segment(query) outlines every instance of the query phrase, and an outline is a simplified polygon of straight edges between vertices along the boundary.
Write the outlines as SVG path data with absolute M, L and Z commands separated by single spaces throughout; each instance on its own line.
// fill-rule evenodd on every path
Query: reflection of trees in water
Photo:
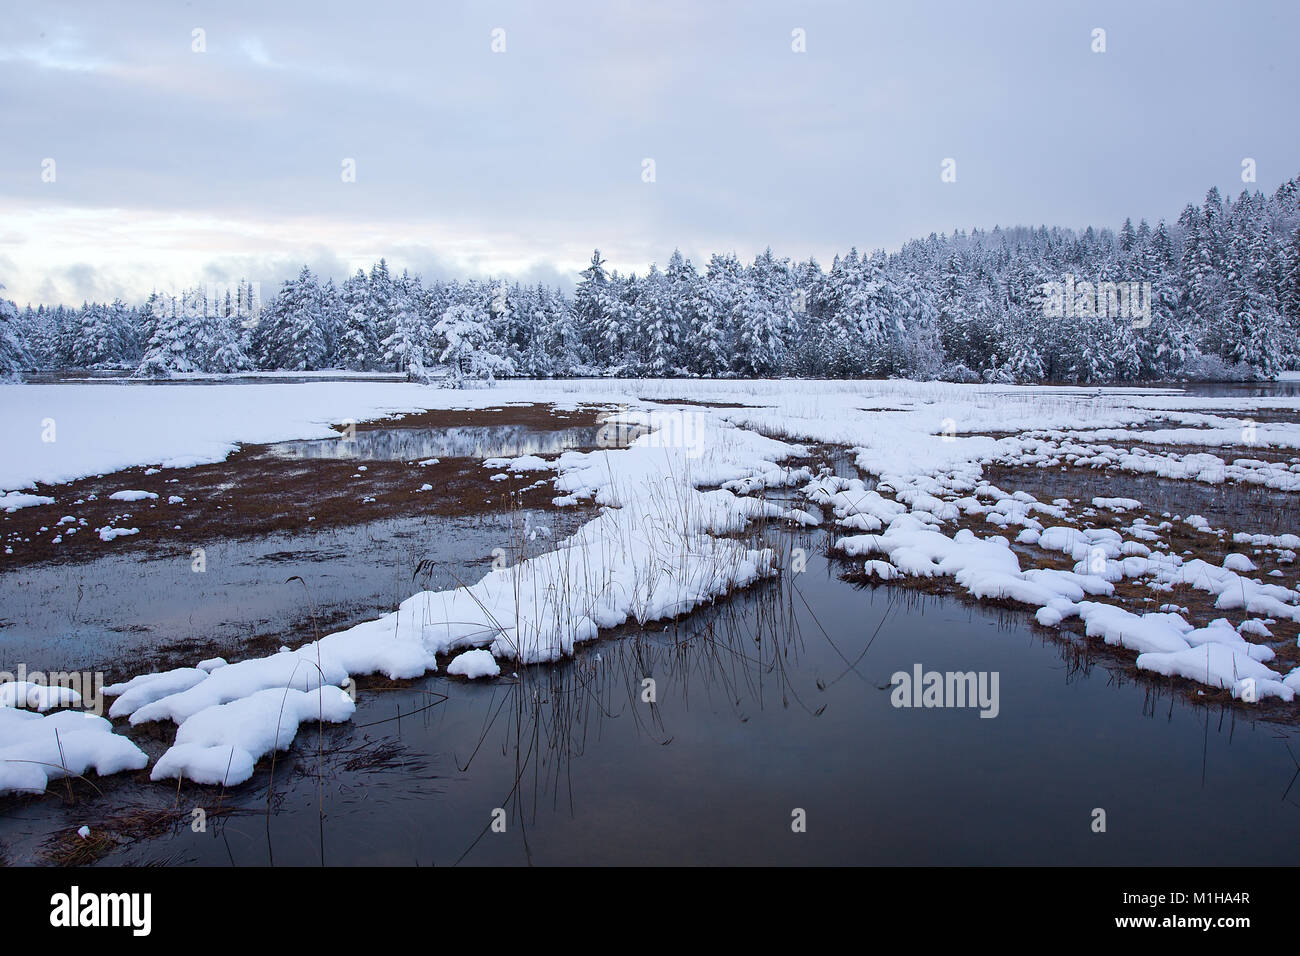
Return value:
M 285 442 L 273 446 L 272 453 L 285 457 L 304 459 L 416 460 L 431 458 L 486 458 L 557 454 L 566 450 L 593 447 L 597 429 L 584 427 L 555 430 L 542 430 L 522 425 L 455 427 L 440 429 L 389 429 L 358 431 L 350 438 Z

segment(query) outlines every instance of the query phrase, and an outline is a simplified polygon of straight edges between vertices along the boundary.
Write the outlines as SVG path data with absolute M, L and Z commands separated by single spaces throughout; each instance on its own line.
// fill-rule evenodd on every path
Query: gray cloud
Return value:
M 618 267 L 639 270 L 678 246 L 695 257 L 716 250 L 828 258 L 848 246 L 890 248 L 933 231 L 1001 224 L 1117 225 L 1126 215 L 1170 218 L 1213 183 L 1237 193 L 1241 158 L 1254 157 L 1263 190 L 1300 171 L 1300 128 L 1290 121 L 1300 74 L 1293 48 L 1300 8 L 1284 0 L 1240 7 L 1204 0 L 1177 3 L 823 4 L 803 8 L 777 2 L 458 3 L 375 5 L 238 1 L 143 9 L 76 2 L 11 10 L 0 58 L 2 106 L 8 148 L 0 153 L 0 214 L 23 216 L 14 274 L 0 276 L 17 298 L 76 294 L 89 280 L 68 273 L 69 230 L 86 242 L 75 259 L 100 271 L 104 289 L 162 274 L 175 283 L 238 267 L 265 270 L 265 280 L 307 262 L 348 273 L 355 255 L 383 256 L 455 275 L 501 270 L 517 276 L 572 276 L 595 245 Z M 102 226 L 82 211 L 124 210 L 143 226 L 96 244 L 85 236 Z M 212 219 L 249 225 L 235 241 L 202 225 Z M 279 239 L 280 223 L 320 222 L 318 242 L 305 229 Z M 149 223 L 194 222 L 154 243 Z M 939 182 L 944 157 L 957 159 L 957 183 Z M 1107 52 L 1090 51 L 1092 28 L 1107 29 Z M 806 29 L 807 53 L 791 52 L 791 30 Z M 41 182 L 40 162 L 57 160 L 57 182 Z M 491 30 L 505 29 L 506 52 L 493 54 Z M 355 159 L 357 182 L 341 181 L 341 162 Z M 645 157 L 657 163 L 653 185 L 640 179 Z M 207 52 L 192 53 L 194 29 L 203 29 Z

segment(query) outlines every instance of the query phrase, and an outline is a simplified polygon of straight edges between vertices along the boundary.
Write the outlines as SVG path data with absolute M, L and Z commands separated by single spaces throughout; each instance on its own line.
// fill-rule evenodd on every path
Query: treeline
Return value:
M 700 268 L 676 251 L 663 269 L 622 276 L 594 253 L 571 297 L 547 286 L 480 280 L 442 282 L 391 274 L 385 261 L 340 283 L 319 281 L 306 267 L 264 303 L 249 283 L 189 290 L 176 297 L 155 292 L 139 307 L 121 303 L 19 309 L 0 301 L 0 371 L 123 368 L 145 377 L 188 372 L 338 369 L 404 371 L 419 379 L 441 365 L 455 378 L 499 376 L 900 376 L 998 382 L 1096 382 L 1206 378 L 1261 378 L 1300 366 L 1300 182 L 1292 178 L 1271 195 L 1244 192 L 1233 202 L 1211 189 L 1202 204 L 1188 204 L 1175 224 L 1125 221 L 1121 229 L 997 228 L 915 239 L 894 254 L 847 252 L 825 269 L 814 260 L 791 262 L 767 251 L 746 265 L 734 255 L 715 254 Z

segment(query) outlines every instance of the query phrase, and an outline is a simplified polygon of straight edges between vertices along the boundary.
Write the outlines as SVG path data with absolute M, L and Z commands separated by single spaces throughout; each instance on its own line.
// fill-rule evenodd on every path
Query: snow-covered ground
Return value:
M 526 664 L 556 660 L 608 627 L 671 618 L 778 571 L 776 555 L 729 537 L 759 516 L 808 526 L 834 521 L 836 550 L 879 579 L 943 577 L 970 596 L 1025 604 L 1046 627 L 1078 617 L 1091 635 L 1138 652 L 1137 667 L 1196 680 L 1250 702 L 1271 696 L 1290 701 L 1300 686 L 1300 673 L 1272 669 L 1274 651 L 1259 641 L 1278 620 L 1300 621 L 1295 574 L 1257 575 L 1247 551 L 1289 566 L 1300 543 L 1294 533 L 1262 535 L 1259 528 L 1214 529 L 1190 514 L 1180 523 L 1239 547 L 1217 564 L 1164 548 L 1161 533 L 1174 523 L 1142 515 L 1142 502 L 1108 493 L 1106 475 L 1127 472 L 1205 483 L 1238 482 L 1290 494 L 1300 490 L 1299 423 L 1251 420 L 1251 414 L 1297 418 L 1300 398 L 1198 398 L 1160 390 L 949 385 L 935 382 L 657 381 L 506 382 L 494 389 L 458 391 L 395 383 L 339 382 L 149 386 L 66 385 L 0 387 L 0 439 L 17 452 L 0 469 L 0 488 L 12 491 L 127 467 L 219 461 L 239 443 L 330 437 L 329 424 L 427 408 L 480 408 L 515 402 L 621 405 L 608 421 L 602 451 L 484 461 L 484 477 L 522 472 L 552 480 L 559 506 L 589 500 L 603 507 L 598 516 L 545 553 L 499 568 L 463 588 L 414 594 L 390 614 L 270 657 L 148 674 L 103 690 L 116 699 L 109 716 L 177 724 L 175 744 L 153 767 L 152 777 L 234 784 L 250 778 L 258 757 L 289 747 L 301 721 L 349 719 L 353 701 L 339 688 L 363 673 L 412 678 L 436 669 L 438 656 L 457 655 L 452 673 L 490 675 L 492 660 Z M 1085 502 L 1130 522 L 1121 530 L 1087 527 L 1069 500 L 1040 501 L 1023 490 L 996 488 L 981 473 L 991 462 L 1040 469 L 1087 469 L 1096 478 Z M 1140 581 L 1156 600 L 1180 584 L 1202 590 L 1221 611 L 1255 615 L 1236 628 L 1223 617 L 1193 621 L 1174 605 L 1138 614 L 1115 601 L 1116 585 Z M 845 446 L 875 485 L 789 464 L 809 455 L 812 442 Z M 82 765 L 125 769 L 136 764 L 128 740 L 97 727 L 85 737 Z M 0 764 L 0 789 L 41 789 L 32 766 Z M 771 504 L 760 492 L 789 487 L 804 496 L 799 506 Z M 8 499 L 62 514 L 71 510 L 53 488 L 54 503 Z M 1266 458 L 1204 452 L 1229 446 L 1269 452 Z M 1074 562 L 1069 570 L 1035 565 L 1029 555 Z M 45 418 L 56 421 L 56 441 L 41 441 Z

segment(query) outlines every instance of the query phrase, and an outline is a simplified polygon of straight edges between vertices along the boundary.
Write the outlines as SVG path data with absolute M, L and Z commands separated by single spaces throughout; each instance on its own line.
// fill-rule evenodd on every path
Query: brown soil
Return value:
M 555 494 L 546 471 L 493 483 L 479 459 L 443 457 L 437 465 L 421 466 L 402 461 L 284 458 L 273 454 L 267 445 L 246 445 L 221 462 L 189 468 L 163 468 L 150 475 L 139 467 L 62 484 L 38 486 L 33 493 L 56 498 L 55 505 L 31 507 L 0 516 L 0 536 L 7 546 L 17 538 L 14 554 L 0 554 L 0 571 L 42 562 L 64 563 L 89 560 L 106 553 L 161 547 L 189 548 L 217 538 L 261 537 L 276 532 L 357 524 L 384 518 L 431 514 L 464 516 L 517 508 L 551 508 Z M 548 430 L 599 425 L 604 409 L 591 406 L 564 412 L 547 405 L 534 404 L 469 411 L 432 411 L 355 424 L 358 432 L 381 429 L 522 425 Z M 123 489 L 155 492 L 158 499 L 129 502 L 111 500 L 108 495 Z M 101 541 L 95 529 L 106 526 L 140 529 L 138 534 Z M 85 525 L 59 527 L 56 523 L 64 514 L 86 519 Z M 184 498 L 183 504 L 166 504 L 172 495 Z M 62 543 L 51 542 L 62 531 Z M 418 491 L 426 482 L 432 491 Z M 545 483 L 529 489 L 541 478 Z

